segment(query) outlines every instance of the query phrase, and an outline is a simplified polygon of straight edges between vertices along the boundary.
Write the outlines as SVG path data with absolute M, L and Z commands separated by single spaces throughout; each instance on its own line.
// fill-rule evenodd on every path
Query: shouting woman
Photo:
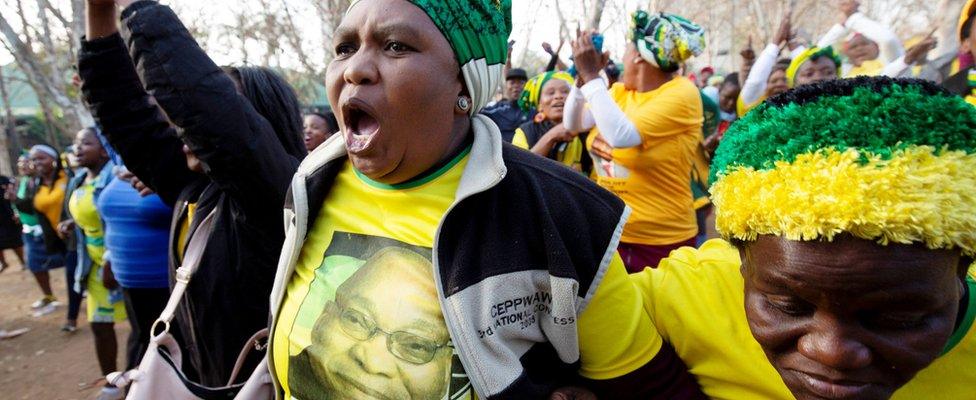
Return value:
M 478 113 L 500 84 L 511 20 L 509 0 L 370 0 L 352 2 L 332 40 L 336 57 L 327 70 L 328 96 L 343 129 L 304 161 L 293 181 L 286 211 L 287 235 L 272 296 L 273 316 L 269 365 L 283 398 L 467 398 L 545 398 L 564 385 L 585 384 L 606 398 L 671 398 L 699 392 L 670 347 L 650 335 L 652 331 L 638 295 L 615 251 L 628 211 L 623 203 L 576 172 L 503 143 L 497 125 Z

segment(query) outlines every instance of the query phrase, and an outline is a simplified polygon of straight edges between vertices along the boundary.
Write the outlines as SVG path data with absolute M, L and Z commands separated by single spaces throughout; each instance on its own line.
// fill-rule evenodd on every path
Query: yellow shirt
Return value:
M 38 186 L 34 199 L 34 203 L 35 209 L 45 216 L 53 228 L 56 229 L 60 221 L 68 182 L 68 177 L 62 170 L 51 187 L 42 184 Z
M 475 397 L 458 357 L 453 353 L 436 289 L 431 259 L 435 230 L 455 198 L 455 194 L 468 159 L 465 153 L 431 178 L 403 187 L 392 187 L 369 181 L 347 163 L 340 173 L 312 227 L 287 288 L 271 342 L 274 370 L 287 398 L 312 399 L 367 397 L 366 392 L 379 397 L 401 398 L 466 399 Z M 582 374 L 593 379 L 609 379 L 630 373 L 651 360 L 663 344 L 641 307 L 640 295 L 628 278 L 622 262 L 617 256 L 578 323 Z
M 557 152 L 555 160 L 579 172 L 582 172 L 582 164 L 583 142 L 577 137 L 568 143 L 564 150 Z M 520 128 L 516 128 L 512 143 L 515 146 L 527 150 L 531 150 L 525 132 Z
M 664 245 L 683 242 L 698 234 L 691 190 L 691 173 L 697 147 L 702 140 L 703 107 L 700 94 L 696 86 L 686 78 L 679 76 L 655 90 L 643 93 L 626 90 L 622 84 L 615 84 L 610 91 L 611 96 L 640 133 L 642 141 L 639 146 L 613 150 L 613 162 L 607 162 L 594 155 L 594 175 L 597 183 L 619 196 L 633 211 L 623 232 L 622 241 L 635 244 Z M 595 127 L 588 139 L 587 147 L 590 148 L 599 131 Z
M 178 247 L 177 249 L 178 261 L 182 263 L 187 243 L 190 227 L 192 223 L 196 207 L 196 203 L 187 203 L 187 208 L 186 215 L 180 224 L 180 229 L 177 236 L 177 243 Z
M 644 304 L 662 337 L 672 345 L 710 398 L 719 399 L 794 399 L 750 332 L 744 310 L 743 279 L 739 271 L 740 260 L 738 251 L 723 240 L 710 240 L 699 249 L 683 248 L 674 252 L 655 269 L 648 269 L 631 277 L 644 294 Z M 897 392 L 892 399 L 973 399 L 972 382 L 976 382 L 976 329 L 970 326 L 960 331 L 966 332 L 961 341 Z M 976 293 L 971 292 L 970 313 L 976 313 Z
M 880 76 L 885 66 L 880 60 L 872 60 L 863 62 L 860 66 L 854 66 L 847 74 L 844 78 L 850 78 L 860 76 Z
M 68 203 L 69 211 L 77 226 L 84 232 L 86 241 L 86 248 L 91 259 L 95 266 L 102 266 L 105 251 L 104 240 L 104 234 L 102 222 L 94 201 L 94 184 L 87 182 L 77 188 L 72 194 Z

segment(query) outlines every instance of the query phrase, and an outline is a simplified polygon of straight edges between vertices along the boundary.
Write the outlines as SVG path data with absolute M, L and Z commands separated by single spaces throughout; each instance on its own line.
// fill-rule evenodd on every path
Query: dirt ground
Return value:
M 41 296 L 33 276 L 14 261 L 10 267 L 0 274 L 0 329 L 11 331 L 20 328 L 30 328 L 30 332 L 18 337 L 0 341 L 0 398 L 11 400 L 29 399 L 34 400 L 83 400 L 94 399 L 99 392 L 101 375 L 94 352 L 94 344 L 91 332 L 85 319 L 85 305 L 83 300 L 78 331 L 70 334 L 59 331 L 65 319 L 66 306 L 62 305 L 53 313 L 37 318 L 33 317 L 30 305 Z M 61 302 L 66 302 L 65 278 L 63 268 L 51 271 L 53 292 Z M 116 323 L 119 348 L 119 369 L 124 366 L 125 343 L 129 332 L 128 322 Z M 8 253 L 6 259 L 13 261 L 15 257 Z

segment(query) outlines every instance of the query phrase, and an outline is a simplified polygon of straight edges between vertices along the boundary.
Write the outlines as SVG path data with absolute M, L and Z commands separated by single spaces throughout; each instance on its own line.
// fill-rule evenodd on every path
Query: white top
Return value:
M 752 104 L 759 100 L 765 92 L 767 87 L 767 82 L 775 65 L 780 52 L 780 47 L 776 44 L 770 43 L 766 47 L 759 55 L 752 67 L 749 74 L 741 88 L 740 97 L 744 104 Z
M 614 148 L 624 148 L 635 147 L 641 144 L 641 137 L 635 126 L 627 117 L 610 95 L 605 81 L 601 78 L 592 80 L 579 88 L 574 86 L 571 91 L 565 107 L 563 122 L 566 129 L 572 132 L 582 132 L 590 130 L 595 126 L 599 129 L 603 138 Z
M 869 18 L 862 13 L 858 12 L 853 14 L 847 19 L 843 25 L 835 24 L 821 39 L 818 43 L 818 47 L 824 47 L 831 46 L 841 41 L 853 32 L 859 33 L 877 44 L 879 48 L 879 61 L 886 63 L 891 63 L 904 55 L 904 49 L 896 34 L 889 28 Z

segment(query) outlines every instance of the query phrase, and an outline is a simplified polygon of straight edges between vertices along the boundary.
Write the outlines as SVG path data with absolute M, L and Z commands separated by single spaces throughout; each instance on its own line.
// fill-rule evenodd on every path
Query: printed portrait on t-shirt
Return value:
M 463 368 L 454 352 L 438 299 L 429 249 L 405 244 L 390 239 L 336 232 L 300 306 L 290 336 L 300 351 L 289 353 L 288 382 L 291 397 L 297 399 L 371 398 L 382 399 L 470 399 L 472 392 Z

